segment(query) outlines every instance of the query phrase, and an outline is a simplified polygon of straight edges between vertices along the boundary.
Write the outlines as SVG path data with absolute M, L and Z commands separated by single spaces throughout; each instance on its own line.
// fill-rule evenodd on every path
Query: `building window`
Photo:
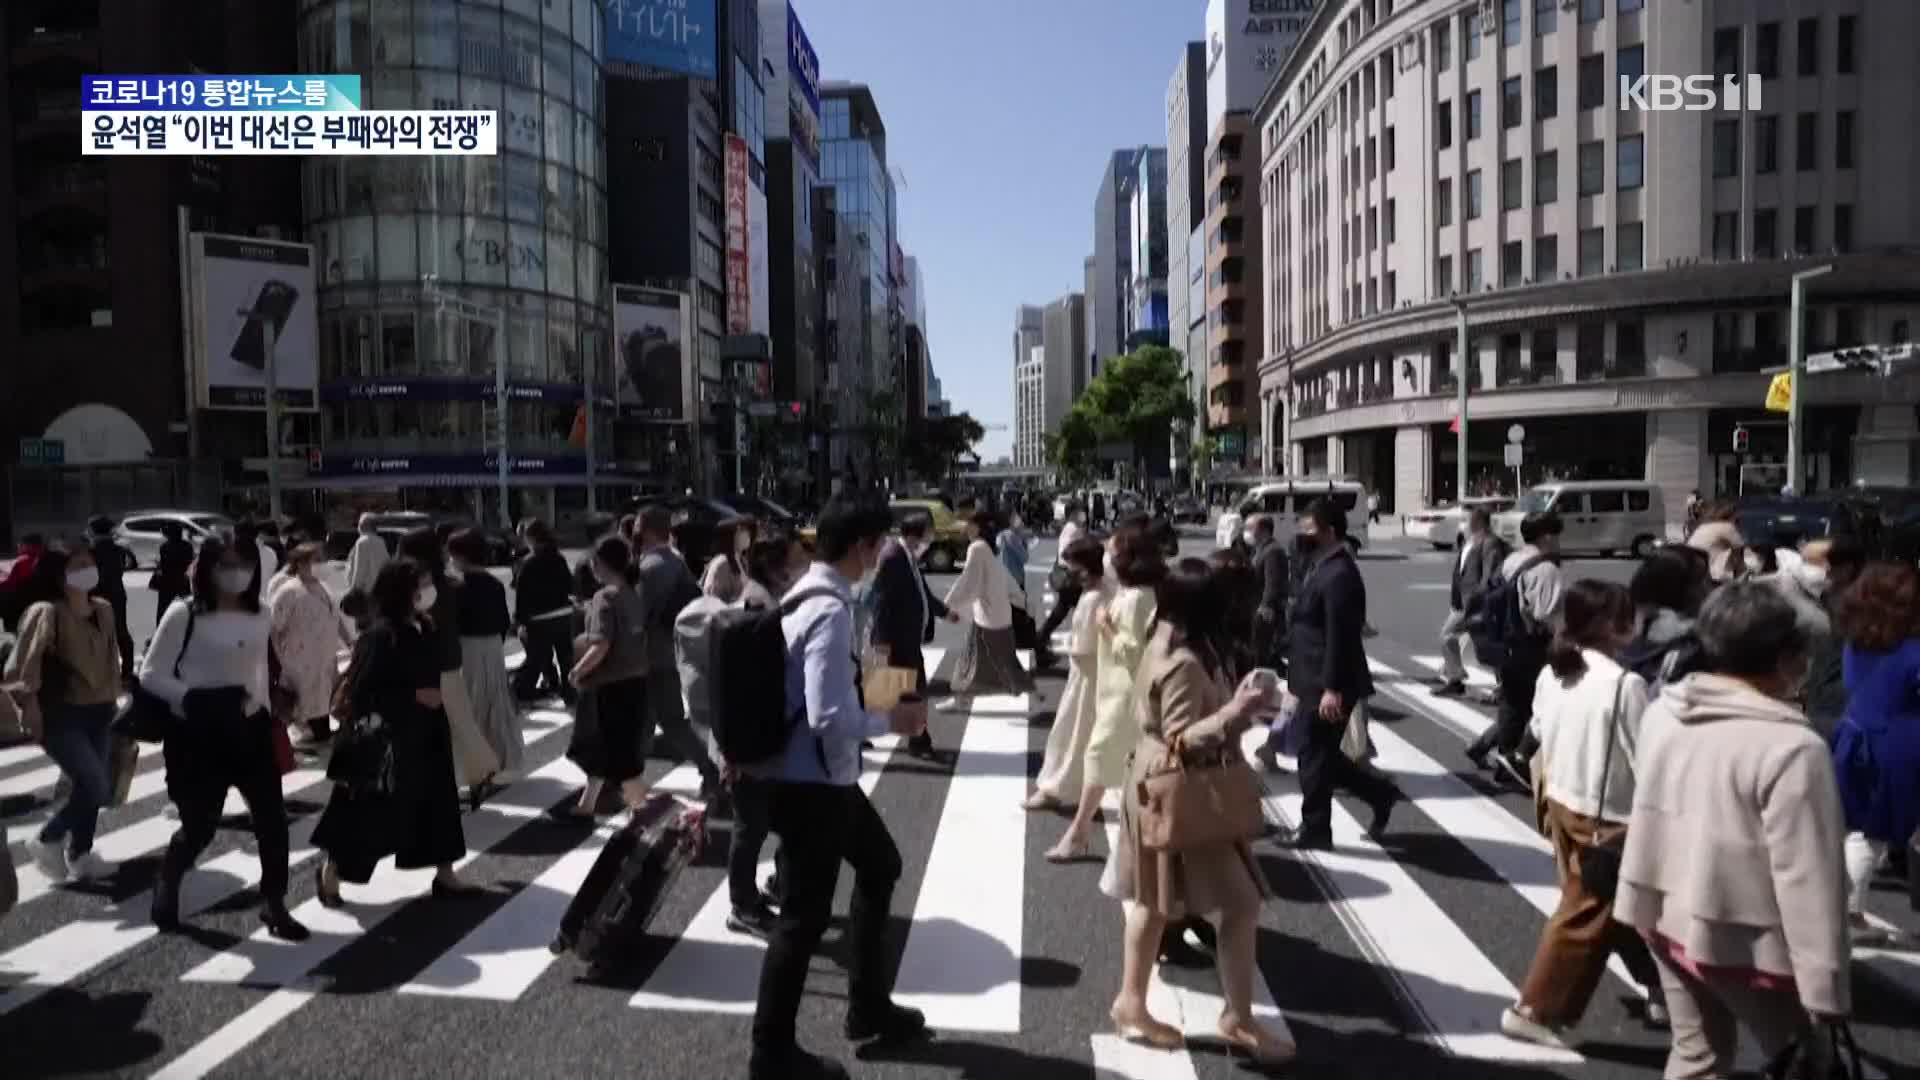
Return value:
M 1605 69 L 1605 57 L 1598 55 L 1580 57 L 1577 72 L 1577 94 L 1579 110 L 1588 110 L 1604 108 L 1606 100 Z
M 1773 174 L 1777 169 L 1778 117 L 1769 115 L 1755 118 L 1754 137 L 1755 170 L 1757 174 Z
M 1862 320 L 1860 309 L 1852 307 L 1835 308 L 1834 338 L 1832 344 L 1837 348 L 1845 348 L 1856 347 L 1864 343 Z
M 1469 62 L 1478 59 L 1482 53 L 1482 41 L 1483 29 L 1479 12 L 1477 11 L 1463 18 L 1463 52 L 1464 60 Z
M 1438 295 L 1444 297 L 1453 294 L 1453 262 L 1451 256 L 1442 256 L 1437 260 L 1436 271 L 1436 279 Z
M 1392 270 L 1385 275 L 1383 304 L 1386 309 L 1390 310 L 1397 304 L 1397 287 L 1396 275 Z
M 1786 360 L 1782 324 L 1782 313 L 1777 310 L 1762 310 L 1754 313 L 1754 344 L 1752 352 L 1751 369 L 1756 371 L 1779 365 Z
M 1623 16 L 1630 13 L 1639 11 L 1644 8 L 1645 0 L 1618 0 L 1617 7 L 1617 13 Z
M 1638 81 L 1645 75 L 1645 49 L 1641 44 L 1618 49 L 1616 60 L 1616 81 Z
M 1465 219 L 1476 220 L 1481 216 L 1483 205 L 1482 197 L 1483 193 L 1482 170 L 1475 169 L 1468 172 L 1466 177 L 1465 198 Z
M 1772 258 L 1778 256 L 1777 243 L 1777 211 L 1771 208 L 1754 210 L 1752 229 L 1752 241 L 1753 255 L 1758 258 Z
M 1773 79 L 1779 75 L 1780 25 L 1777 21 L 1761 23 L 1757 28 L 1756 33 L 1754 72 L 1764 79 Z
M 1813 77 L 1819 75 L 1819 21 L 1817 16 L 1800 19 L 1797 26 L 1797 37 L 1796 60 L 1798 74 L 1803 77 Z
M 1593 196 L 1604 192 L 1605 143 L 1600 141 L 1581 143 L 1578 149 L 1578 196 Z
M 1817 250 L 1815 231 L 1816 206 L 1799 206 L 1795 211 L 1794 252 L 1801 254 L 1811 254 Z
M 1475 248 L 1467 250 L 1466 257 L 1466 287 L 1469 292 L 1477 292 L 1481 290 L 1484 284 L 1482 257 L 1481 249 Z
M 1578 274 L 1582 277 L 1598 275 L 1605 271 L 1604 230 L 1601 226 L 1579 230 L 1577 241 Z
M 1542 121 L 1557 117 L 1557 66 L 1549 66 L 1537 70 L 1534 75 L 1535 120 Z
M 1515 240 L 1502 243 L 1502 287 L 1515 287 L 1522 284 L 1524 276 L 1524 253 L 1522 241 Z
M 1503 128 L 1508 129 L 1519 126 L 1523 120 L 1522 81 L 1520 77 L 1515 76 L 1502 81 L 1501 122 Z
M 1623 320 L 1615 324 L 1615 359 L 1608 372 L 1609 377 L 1640 377 L 1646 375 L 1645 324 L 1637 320 Z
M 1802 112 L 1796 116 L 1796 166 L 1799 171 L 1816 171 L 1818 167 L 1817 142 L 1817 112 Z
M 1534 0 L 1534 31 L 1536 36 L 1547 36 L 1556 29 L 1557 21 L 1558 0 Z
M 1391 126 L 1386 126 L 1383 132 L 1382 139 L 1384 154 L 1384 167 L 1386 171 L 1391 172 L 1396 168 L 1396 145 L 1395 128 Z
M 1522 336 L 1516 333 L 1502 335 L 1499 339 L 1496 359 L 1495 382 L 1496 387 L 1501 387 L 1514 385 L 1523 381 L 1522 362 Z
M 1853 249 L 1853 206 L 1849 204 L 1836 204 L 1833 213 L 1833 247 L 1837 252 L 1846 253 Z
M 1712 131 L 1712 169 L 1714 178 L 1724 178 L 1737 176 L 1740 166 L 1739 121 L 1734 119 L 1715 120 Z
M 1743 353 L 1741 338 L 1741 315 L 1731 312 L 1717 312 L 1712 315 L 1710 345 L 1712 369 L 1715 373 L 1735 373 L 1751 369 L 1751 358 Z
M 1435 131 L 1437 149 L 1449 149 L 1453 143 L 1452 102 L 1447 100 L 1436 103 Z
M 1534 155 L 1534 206 L 1551 205 L 1557 201 L 1558 151 L 1549 151 Z
M 1644 225 L 1639 222 L 1617 224 L 1616 233 L 1615 270 L 1622 272 L 1642 270 L 1644 266 Z
M 1733 260 L 1739 257 L 1738 223 L 1739 217 L 1738 212 L 1715 212 L 1712 217 L 1712 255 L 1717 260 Z
M 1522 37 L 1522 20 L 1520 0 L 1503 0 L 1502 21 L 1502 41 L 1504 46 L 1511 46 L 1519 44 Z
M 1365 175 L 1368 180 L 1374 179 L 1377 174 L 1377 137 L 1369 136 L 1365 145 L 1364 157 Z
M 1437 181 L 1436 192 L 1436 214 L 1437 224 L 1442 227 L 1453 224 L 1453 184 L 1451 178 L 1443 178 Z
M 1378 234 L 1378 212 L 1376 208 L 1369 208 L 1367 212 L 1366 225 L 1366 249 L 1371 252 L 1377 248 Z
M 1851 15 L 1843 15 L 1838 18 L 1836 41 L 1836 71 L 1840 74 L 1854 74 L 1856 70 L 1855 37 L 1857 18 Z
M 1729 76 L 1738 76 L 1742 74 L 1741 49 L 1741 31 L 1739 27 L 1717 29 L 1712 38 L 1713 58 L 1713 75 L 1722 79 Z
M 1534 239 L 1534 281 L 1542 283 L 1553 281 L 1558 276 L 1557 253 L 1557 235 L 1548 235 Z
M 1854 168 L 1855 138 L 1855 113 L 1851 110 L 1838 112 L 1836 116 L 1835 137 L 1835 168 L 1848 169 Z
M 1500 197 L 1503 210 L 1518 210 L 1523 205 L 1524 185 L 1524 163 L 1519 159 L 1511 159 L 1503 163 L 1501 168 Z
M 1433 44 L 1434 60 L 1436 71 L 1447 71 L 1451 64 L 1451 40 L 1450 25 L 1443 21 L 1435 25 L 1433 32 Z
M 1384 223 L 1385 243 L 1391 244 L 1397 241 L 1397 200 L 1390 198 L 1385 203 Z
M 1529 369 L 1531 380 L 1537 382 L 1558 382 L 1558 329 L 1546 328 L 1533 331 L 1530 344 Z
M 1482 91 L 1474 90 L 1467 95 L 1466 136 L 1469 141 L 1479 138 L 1482 133 Z
M 1605 7 L 1604 0 L 1580 0 L 1579 13 L 1579 21 L 1583 24 L 1598 22 L 1603 18 Z
M 1588 381 L 1601 378 L 1605 370 L 1605 324 L 1598 322 L 1583 322 L 1576 326 L 1576 381 Z
M 1644 175 L 1644 135 L 1634 135 L 1618 139 L 1616 150 L 1616 190 L 1634 190 L 1642 187 Z

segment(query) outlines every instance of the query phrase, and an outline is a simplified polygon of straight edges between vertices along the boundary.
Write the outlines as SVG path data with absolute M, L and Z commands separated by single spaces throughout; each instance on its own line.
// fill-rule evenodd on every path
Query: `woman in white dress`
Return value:
M 725 520 L 716 527 L 709 550 L 713 552 L 702 574 L 701 583 L 702 594 L 734 605 L 741 599 L 747 580 L 746 559 L 758 532 L 754 518 L 742 516 Z
M 292 716 L 307 725 L 306 738 L 317 744 L 331 738 L 330 704 L 337 677 L 339 650 L 352 645 L 352 635 L 325 587 L 315 579 L 314 568 L 323 550 L 319 543 L 305 543 L 293 549 L 269 596 L 272 647 L 279 664 L 281 686 L 293 692 L 297 700 Z
M 1031 675 L 1019 661 L 1012 626 L 1012 608 L 1016 604 L 1024 608 L 1027 600 L 1000 561 L 989 539 L 994 534 L 992 514 L 979 510 L 967 522 L 970 543 L 962 573 L 944 601 L 950 610 L 963 613 L 971 622 L 963 651 L 950 682 L 954 694 L 961 699 L 982 695 L 1031 693 L 1033 686 Z M 942 702 L 942 708 L 951 708 L 956 702 Z
M 1057 709 L 1034 791 L 1023 804 L 1029 810 L 1072 808 L 1077 804 L 1082 788 L 1084 758 L 1096 715 L 1095 683 L 1098 669 L 1098 621 L 1118 586 L 1104 574 L 1104 549 L 1098 541 L 1077 538 L 1062 551 L 1061 561 L 1077 579 L 1083 591 L 1070 619 L 1069 671 L 1066 685 Z

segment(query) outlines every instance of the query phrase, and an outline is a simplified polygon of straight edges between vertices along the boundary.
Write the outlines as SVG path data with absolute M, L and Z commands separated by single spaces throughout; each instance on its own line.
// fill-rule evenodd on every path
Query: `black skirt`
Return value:
M 576 715 L 566 756 L 588 776 L 611 783 L 619 783 L 641 775 L 644 768 L 643 739 L 651 722 L 647 704 L 647 679 L 637 678 L 608 683 L 583 690 L 576 707 Z
M 420 869 L 454 863 L 466 854 L 459 793 L 455 779 L 451 737 L 444 710 L 415 709 L 393 726 L 395 775 L 394 792 L 385 796 L 358 795 L 345 786 L 336 785 L 312 838 L 316 847 L 327 853 L 342 880 L 358 884 L 369 880 L 376 863 L 391 854 L 398 869 Z

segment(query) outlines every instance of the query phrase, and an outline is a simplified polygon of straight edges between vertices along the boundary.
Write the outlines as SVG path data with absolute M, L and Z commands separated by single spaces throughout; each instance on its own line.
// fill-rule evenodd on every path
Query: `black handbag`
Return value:
M 1074 577 L 1069 567 L 1062 563 L 1056 563 L 1049 572 L 1048 583 L 1050 589 L 1058 596 L 1067 592 L 1074 582 Z
M 1767 1080 L 1865 1080 L 1866 1075 L 1861 1065 L 1859 1052 L 1849 1025 L 1843 1020 L 1816 1021 L 1816 1026 L 1767 1065 L 1762 1074 Z
M 1609 903 L 1615 898 L 1624 851 L 1625 836 L 1624 831 L 1604 842 L 1584 844 L 1576 856 L 1583 886 L 1590 895 Z M 1621 702 L 1625 678 L 1624 674 L 1617 684 L 1609 717 L 1608 737 L 1598 797 L 1599 803 L 1595 817 L 1596 829 L 1602 823 L 1609 776 L 1617 735 Z
M 389 796 L 394 789 L 396 767 L 392 733 L 384 718 L 376 713 L 361 713 L 353 707 L 354 687 L 363 674 L 365 649 L 357 647 L 345 673 L 336 687 L 330 711 L 339 728 L 333 740 L 326 773 L 330 781 L 348 788 L 357 796 Z
M 174 729 L 176 718 L 170 704 L 144 687 L 141 682 L 136 681 L 131 689 L 128 701 L 109 726 L 113 734 L 148 743 L 163 743 Z M 188 622 L 180 650 L 176 657 L 172 670 L 175 679 L 180 678 L 180 666 L 192 641 L 197 620 L 197 611 L 189 605 Z

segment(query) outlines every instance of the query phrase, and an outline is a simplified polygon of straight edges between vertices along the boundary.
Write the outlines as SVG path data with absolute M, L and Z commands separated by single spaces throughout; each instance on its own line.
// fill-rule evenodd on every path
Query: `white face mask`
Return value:
M 100 578 L 98 567 L 87 567 L 67 572 L 65 578 L 67 588 L 83 592 L 89 592 L 98 586 Z
M 431 583 L 420 588 L 416 593 L 414 600 L 415 611 L 423 614 L 431 611 L 437 601 L 437 588 Z
M 1828 569 L 1825 565 L 1808 563 L 1803 561 L 1796 566 L 1795 575 L 1801 587 L 1814 596 L 1821 596 L 1826 590 L 1829 582 Z
M 238 595 L 244 593 L 251 583 L 254 575 L 254 571 L 238 568 L 219 569 L 215 576 L 216 584 L 222 592 L 232 595 Z
M 1253 530 L 1249 529 L 1243 532 L 1243 538 L 1245 543 L 1250 547 L 1257 547 L 1259 544 L 1258 536 Z

